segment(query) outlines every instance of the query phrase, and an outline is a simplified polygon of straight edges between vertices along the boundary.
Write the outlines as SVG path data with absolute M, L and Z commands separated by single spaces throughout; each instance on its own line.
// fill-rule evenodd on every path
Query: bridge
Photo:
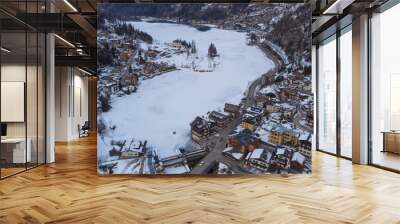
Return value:
M 162 163 L 164 167 L 172 166 L 175 165 L 185 163 L 189 161 L 193 161 L 201 158 L 205 155 L 206 155 L 208 151 L 204 149 L 200 149 L 200 150 L 193 151 L 182 154 L 175 155 L 163 158 L 160 160 Z

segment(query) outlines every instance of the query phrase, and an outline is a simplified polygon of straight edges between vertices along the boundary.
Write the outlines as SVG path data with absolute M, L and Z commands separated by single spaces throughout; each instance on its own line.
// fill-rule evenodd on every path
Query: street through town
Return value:
M 218 136 L 216 135 L 212 136 L 205 144 L 206 147 L 216 145 L 210 148 L 210 152 L 201 160 L 196 164 L 191 171 L 192 174 L 203 174 L 208 172 L 219 162 L 221 162 L 229 166 L 229 167 L 235 174 L 248 173 L 243 166 L 243 162 L 236 161 L 223 155 L 222 153 L 226 146 L 227 141 L 230 133 L 241 123 L 242 119 L 240 115 L 234 118 L 225 128 L 218 132 Z M 243 104 L 243 108 L 245 109 L 253 105 L 255 101 L 255 95 L 256 89 L 261 83 L 262 78 L 260 77 L 252 82 L 249 87 L 247 93 L 246 98 Z

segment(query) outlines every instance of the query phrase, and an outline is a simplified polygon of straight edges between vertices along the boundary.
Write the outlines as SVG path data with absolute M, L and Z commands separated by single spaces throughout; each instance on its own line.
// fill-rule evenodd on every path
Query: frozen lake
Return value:
M 118 139 L 134 138 L 140 140 L 148 140 L 148 144 L 153 147 L 162 158 L 177 153 L 178 146 L 185 146 L 190 140 L 190 122 L 197 116 L 204 116 L 208 111 L 222 109 L 226 102 L 239 103 L 249 83 L 260 76 L 273 66 L 273 62 L 264 55 L 262 51 L 255 47 L 246 45 L 246 34 L 238 32 L 213 28 L 203 33 L 192 27 L 178 24 L 162 23 L 132 22 L 134 27 L 150 34 L 155 39 L 155 44 L 162 48 L 165 42 L 171 42 L 178 38 L 188 41 L 195 40 L 200 58 L 206 55 L 210 43 L 214 43 L 220 55 L 219 64 L 213 72 L 195 72 L 188 68 L 175 71 L 150 79 L 141 81 L 138 91 L 133 94 L 113 99 L 112 108 L 109 112 L 103 113 L 103 117 L 106 123 L 115 124 L 117 128 L 111 137 Z M 178 65 L 185 63 L 186 55 L 184 54 L 167 59 L 170 63 L 174 62 Z M 108 147 L 99 146 L 101 150 L 109 150 Z M 205 63 L 206 59 L 199 64 Z

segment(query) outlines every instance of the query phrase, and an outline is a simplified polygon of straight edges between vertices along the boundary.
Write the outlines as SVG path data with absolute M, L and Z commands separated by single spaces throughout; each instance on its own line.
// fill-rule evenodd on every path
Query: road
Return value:
M 214 139 L 209 140 L 207 145 L 211 145 L 215 144 L 215 147 L 210 147 L 211 151 L 201 160 L 195 165 L 191 171 L 192 174 L 205 174 L 218 162 L 224 163 L 230 167 L 232 171 L 238 174 L 245 173 L 249 173 L 243 166 L 243 161 L 235 161 L 224 156 L 222 152 L 225 148 L 226 143 L 228 139 L 228 135 L 241 123 L 241 117 L 239 114 L 239 117 L 234 119 L 227 127 L 219 133 L 220 135 Z M 255 104 L 255 94 L 257 86 L 261 84 L 262 80 L 262 76 L 252 82 L 249 87 L 246 95 L 246 99 L 243 104 L 243 108 L 247 108 Z M 267 75 L 274 75 L 277 71 L 277 69 L 280 65 L 279 61 L 277 60 L 275 56 L 270 54 L 269 52 L 265 52 L 269 58 L 273 61 L 274 65 L 272 69 L 267 72 Z
M 255 80 L 251 83 L 247 92 L 245 104 L 244 102 L 244 108 L 250 107 L 251 106 L 255 104 L 255 95 L 256 87 L 260 85 L 261 83 L 262 77 L 259 77 L 259 78 Z
M 205 147 L 209 147 L 211 150 L 203 159 L 199 161 L 196 165 L 191 171 L 191 173 L 196 174 L 203 174 L 208 172 L 216 162 L 217 158 L 221 157 L 218 155 L 222 155 L 222 151 L 225 149 L 226 141 L 227 143 L 229 133 L 233 130 L 240 124 L 241 120 L 240 118 L 236 118 L 228 124 L 226 128 L 225 128 L 219 132 L 219 136 L 212 136 L 205 145 Z M 216 145 L 213 147 L 210 147 L 212 145 Z
M 238 116 L 227 125 L 227 127 L 218 132 L 219 136 L 214 136 L 209 139 L 205 146 L 210 146 L 215 144 L 215 147 L 210 147 L 211 151 L 201 160 L 196 164 L 191 171 L 192 174 L 202 174 L 207 173 L 217 162 L 222 162 L 226 164 L 230 167 L 232 171 L 238 174 L 247 172 L 243 167 L 243 163 L 240 161 L 235 161 L 224 156 L 222 152 L 225 148 L 226 143 L 228 139 L 229 134 L 241 123 L 241 116 Z M 252 82 L 249 87 L 247 93 L 245 102 L 243 103 L 243 107 L 247 108 L 255 104 L 255 93 L 257 86 L 261 84 L 262 76 Z

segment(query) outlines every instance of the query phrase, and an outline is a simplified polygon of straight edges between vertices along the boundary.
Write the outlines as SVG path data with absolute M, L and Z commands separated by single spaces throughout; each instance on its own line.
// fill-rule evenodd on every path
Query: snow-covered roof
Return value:
M 224 169 L 228 169 L 228 166 L 225 164 L 220 162 L 218 166 L 219 171 L 220 170 Z
M 246 112 L 258 113 L 262 113 L 263 111 L 263 109 L 259 107 L 252 106 L 248 108 L 247 107 Z
M 214 118 L 221 120 L 225 119 L 227 115 L 220 112 L 214 111 L 213 110 L 210 114 L 210 119 L 211 117 Z
M 303 164 L 305 161 L 305 156 L 298 152 L 295 152 L 292 157 L 291 161 L 294 161 L 300 164 Z
M 281 147 L 277 148 L 276 154 L 278 155 L 282 155 L 285 154 L 285 148 Z
M 251 154 L 249 158 L 250 159 L 257 159 L 261 158 L 262 154 L 264 151 L 264 149 L 260 148 L 258 148 L 254 150 Z
M 310 135 L 309 133 L 303 133 L 301 134 L 300 135 L 299 140 L 307 141 L 309 139 Z
M 293 110 L 294 109 L 296 109 L 296 106 L 288 104 L 289 103 L 282 103 L 280 104 L 279 104 L 281 108 Z
M 230 147 L 228 147 L 224 149 L 223 152 L 228 152 L 232 150 L 234 148 Z
M 233 152 L 235 153 L 231 153 L 231 154 L 235 159 L 240 160 L 243 156 L 243 154 L 238 152 Z
M 255 133 L 259 135 L 260 140 L 264 142 L 269 142 L 269 132 L 261 128 L 257 128 L 255 132 Z
M 164 173 L 167 174 L 180 174 L 190 172 L 190 170 L 186 165 L 183 165 L 179 166 L 175 166 L 167 167 L 164 169 Z
M 260 93 L 265 94 L 272 93 L 276 95 L 277 93 L 275 86 L 271 85 L 269 85 L 263 88 L 259 91 Z

